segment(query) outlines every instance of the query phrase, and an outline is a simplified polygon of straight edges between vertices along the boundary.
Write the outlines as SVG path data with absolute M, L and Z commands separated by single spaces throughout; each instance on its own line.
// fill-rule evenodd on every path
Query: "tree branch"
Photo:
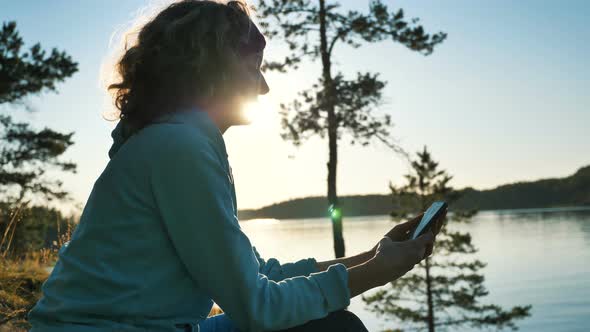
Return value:
M 343 29 L 345 30 L 341 30 L 330 42 L 328 50 L 328 53 L 331 57 L 332 51 L 338 39 L 344 38 L 351 30 L 352 29 Z

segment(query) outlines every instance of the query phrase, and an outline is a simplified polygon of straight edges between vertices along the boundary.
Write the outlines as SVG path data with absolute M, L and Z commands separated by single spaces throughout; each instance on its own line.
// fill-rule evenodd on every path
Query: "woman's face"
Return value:
M 217 109 L 215 114 L 220 123 L 223 123 L 226 128 L 236 125 L 243 125 L 250 124 L 250 122 L 244 113 L 244 105 L 256 101 L 259 95 L 263 95 L 269 92 L 269 88 L 261 71 L 261 67 L 263 55 L 263 50 L 258 52 L 242 55 L 238 72 L 234 78 L 236 83 L 234 86 L 236 90 L 231 96 L 226 96 L 223 100 L 219 100 Z
M 253 22 L 250 20 L 246 30 L 243 31 L 241 36 L 236 45 L 231 45 L 238 56 L 237 65 L 232 71 L 231 83 L 226 89 L 224 95 L 218 97 L 213 101 L 216 109 L 214 114 L 220 124 L 226 129 L 234 125 L 241 125 L 250 123 L 244 111 L 245 105 L 256 101 L 259 95 L 263 95 L 269 92 L 269 88 L 261 71 L 263 52 L 266 45 L 266 41 L 263 35 Z
M 269 87 L 261 71 L 261 68 L 263 56 L 263 51 L 261 51 L 244 56 L 244 85 L 242 89 L 240 89 L 242 99 L 236 101 L 236 109 L 234 110 L 239 116 L 240 124 L 248 124 L 249 122 L 243 111 L 244 105 L 251 102 L 256 101 L 259 95 L 263 95 L 269 92 Z
M 269 88 L 263 75 L 261 71 L 261 68 L 263 56 L 263 51 L 261 51 L 244 56 L 244 68 L 246 72 L 245 75 L 246 79 L 245 90 L 247 90 L 248 97 L 256 99 L 258 95 L 263 95 L 269 92 Z

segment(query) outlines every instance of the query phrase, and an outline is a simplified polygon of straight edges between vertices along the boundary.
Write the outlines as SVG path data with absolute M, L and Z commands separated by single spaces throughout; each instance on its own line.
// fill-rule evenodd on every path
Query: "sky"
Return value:
M 590 1 L 466 1 L 383 1 L 393 9 L 403 8 L 408 17 L 418 17 L 427 32 L 445 31 L 449 37 L 429 56 L 420 55 L 388 40 L 354 49 L 341 44 L 336 46 L 333 69 L 350 78 L 359 71 L 377 72 L 388 83 L 384 90 L 384 102 L 377 112 L 390 114 L 395 124 L 393 135 L 404 149 L 414 152 L 426 145 L 441 166 L 454 176 L 453 185 L 459 188 L 468 186 L 485 189 L 512 182 L 567 176 L 590 162 L 590 28 L 586 20 L 590 15 Z M 116 0 L 86 1 L 0 1 L 0 18 L 2 22 L 13 20 L 28 46 L 38 41 L 46 49 L 53 47 L 67 51 L 79 65 L 79 72 L 58 86 L 59 93 L 44 93 L 25 102 L 37 111 L 31 113 L 16 105 L 2 105 L 0 109 L 39 128 L 46 127 L 65 132 L 74 132 L 74 144 L 62 157 L 78 164 L 77 174 L 56 173 L 75 199 L 79 209 L 84 206 L 94 183 L 108 162 L 108 150 L 112 142 L 110 134 L 116 123 L 102 117 L 113 108 L 100 77 L 121 45 L 110 40 L 145 12 L 165 1 Z M 289 100 L 316 81 L 320 73 L 319 63 L 306 63 L 299 69 L 288 74 L 266 73 L 271 92 L 260 100 L 257 118 L 252 125 L 230 128 L 224 136 L 235 179 L 239 209 L 255 208 L 292 198 L 326 194 L 327 142 L 315 137 L 297 148 L 280 138 L 278 104 Z M 388 183 L 401 184 L 410 167 L 401 157 L 377 142 L 367 147 L 351 146 L 344 140 L 340 142 L 337 186 L 339 195 L 388 193 Z M 284 43 L 277 39 L 267 41 L 265 59 L 278 59 L 284 57 Z M 340 1 L 343 9 L 366 10 L 368 1 Z

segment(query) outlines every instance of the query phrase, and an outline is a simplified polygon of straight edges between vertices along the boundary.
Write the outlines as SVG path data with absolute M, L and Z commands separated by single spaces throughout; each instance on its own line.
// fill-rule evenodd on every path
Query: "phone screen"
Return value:
M 423 234 L 427 229 L 431 223 L 447 206 L 446 202 L 441 201 L 437 201 L 432 204 L 427 210 L 424 214 L 420 222 L 416 228 L 412 236 L 412 240 Z

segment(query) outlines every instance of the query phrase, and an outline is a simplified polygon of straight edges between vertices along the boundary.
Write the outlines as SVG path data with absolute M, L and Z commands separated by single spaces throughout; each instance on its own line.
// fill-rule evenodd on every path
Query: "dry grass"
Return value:
M 70 223 L 63 233 L 59 231 L 59 221 L 58 225 L 58 235 L 57 246 L 52 249 L 45 249 L 27 254 L 25 257 L 14 257 L 10 255 L 10 247 L 14 231 L 18 223 L 19 213 L 23 204 L 11 214 L 11 219 L 1 239 L 0 252 L 0 332 L 7 331 L 26 331 L 31 327 L 26 318 L 27 314 L 41 296 L 41 286 L 49 275 L 48 267 L 52 265 L 57 259 L 58 249 L 71 238 L 73 227 Z
M 41 254 L 36 254 L 28 257 L 22 260 L 13 260 L 0 257 L 0 331 L 10 331 L 25 330 L 29 328 L 29 324 L 26 320 L 26 316 L 28 312 L 35 304 L 41 295 L 41 285 L 47 278 L 49 274 L 44 263 L 44 259 Z

